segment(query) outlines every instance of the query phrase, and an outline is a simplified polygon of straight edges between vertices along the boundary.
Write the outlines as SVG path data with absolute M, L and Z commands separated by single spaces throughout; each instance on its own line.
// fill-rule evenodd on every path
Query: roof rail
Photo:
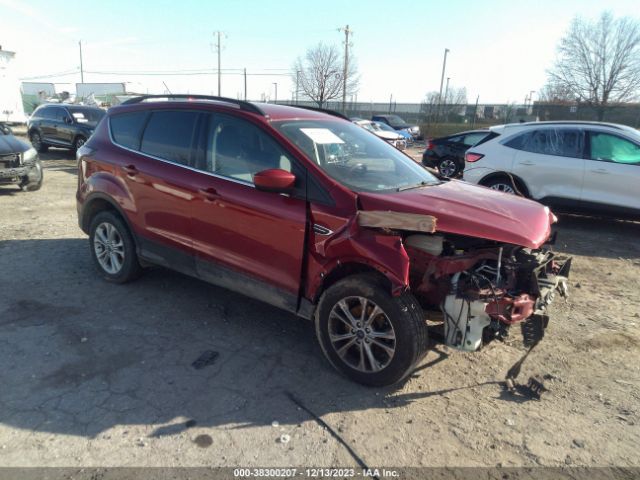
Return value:
M 192 99 L 197 100 L 210 100 L 233 104 L 237 106 L 242 110 L 254 113 L 263 116 L 267 116 L 262 110 L 255 105 L 249 102 L 225 97 L 194 94 L 162 94 L 158 95 L 143 95 L 132 98 L 125 101 L 120 105 L 136 104 L 148 99 L 158 99 L 162 98 L 171 99 L 183 99 L 188 100 Z
M 350 121 L 351 121 L 347 116 L 341 113 L 337 112 L 333 110 L 325 109 L 316 107 L 296 105 L 290 104 L 282 104 L 278 103 L 277 105 L 281 105 L 304 109 L 314 111 L 325 113 L 334 116 Z

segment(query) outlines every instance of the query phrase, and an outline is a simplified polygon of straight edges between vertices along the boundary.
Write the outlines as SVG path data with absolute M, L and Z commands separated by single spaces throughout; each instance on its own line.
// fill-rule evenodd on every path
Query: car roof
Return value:
M 463 131 L 448 135 L 435 138 L 432 140 L 436 140 L 454 137 L 462 135 L 465 135 L 477 133 L 487 133 L 487 134 L 491 132 L 491 130 L 487 128 L 488 129 L 477 129 L 473 130 Z

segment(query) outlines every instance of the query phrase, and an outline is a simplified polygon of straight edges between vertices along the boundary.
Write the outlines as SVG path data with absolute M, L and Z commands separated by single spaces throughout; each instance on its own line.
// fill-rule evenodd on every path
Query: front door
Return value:
M 194 175 L 195 198 L 193 204 L 193 241 L 196 257 L 196 269 L 202 278 L 291 311 L 296 311 L 301 279 L 307 217 L 306 201 L 302 184 L 304 172 L 281 147 L 261 128 L 242 118 L 224 114 L 211 114 L 204 136 L 203 155 L 198 166 L 201 173 Z M 298 177 L 296 190 L 291 194 L 281 194 L 256 190 L 253 183 L 253 174 L 269 168 L 281 168 L 292 172 Z

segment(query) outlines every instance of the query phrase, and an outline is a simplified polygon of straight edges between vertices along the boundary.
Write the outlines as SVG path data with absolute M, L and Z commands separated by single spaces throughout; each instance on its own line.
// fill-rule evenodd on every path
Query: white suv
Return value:
M 562 210 L 606 213 L 622 216 L 640 217 L 640 131 L 621 125 L 590 122 L 534 122 L 498 126 L 491 129 L 497 136 L 468 150 L 465 155 L 464 180 L 509 193 L 517 193 Z

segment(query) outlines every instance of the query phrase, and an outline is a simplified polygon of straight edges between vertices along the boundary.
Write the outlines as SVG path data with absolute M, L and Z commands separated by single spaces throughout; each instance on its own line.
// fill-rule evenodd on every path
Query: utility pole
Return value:
M 247 101 L 247 72 L 245 67 L 244 70 L 244 100 Z
M 473 117 L 472 126 L 472 130 L 475 126 L 476 118 L 479 99 L 479 93 L 478 95 L 475 104 L 474 112 Z
M 354 32 L 351 31 L 348 24 L 344 28 L 340 28 L 339 31 L 344 31 L 345 35 L 345 50 L 344 57 L 343 80 L 342 105 L 342 112 L 345 113 L 346 111 L 346 93 L 347 87 L 349 52 L 349 35 Z
M 83 68 L 83 61 L 82 48 L 82 44 L 80 40 L 79 43 L 79 47 L 80 63 L 81 83 L 84 83 Z
M 217 63 L 218 69 L 217 67 L 218 75 L 218 96 L 221 96 L 221 35 L 222 31 L 217 31 L 213 33 L 215 34 L 213 35 L 217 37 L 216 47 L 217 55 Z
M 299 82 L 300 70 L 297 70 L 296 73 L 296 81 L 295 98 L 295 102 L 296 106 L 298 104 L 299 96 Z
M 273 84 L 275 87 L 275 94 L 274 103 L 277 103 L 278 88 L 278 84 L 277 82 L 273 82 Z
M 450 51 L 448 48 L 445 48 L 443 64 L 441 78 L 440 91 L 439 89 L 438 107 L 436 113 L 436 125 L 438 122 L 440 110 L 440 107 L 442 99 L 442 92 L 446 67 L 447 56 Z

